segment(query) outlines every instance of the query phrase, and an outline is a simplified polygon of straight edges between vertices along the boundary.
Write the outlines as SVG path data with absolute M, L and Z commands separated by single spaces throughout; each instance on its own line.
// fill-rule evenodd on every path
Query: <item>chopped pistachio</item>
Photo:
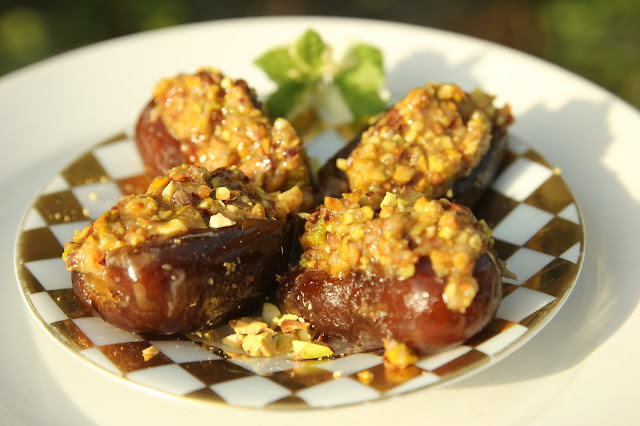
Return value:
M 262 317 L 243 317 L 231 320 L 227 322 L 234 332 L 220 339 L 220 334 L 218 330 L 194 333 L 198 336 L 212 342 L 218 340 L 224 345 L 241 353 L 230 351 L 225 351 L 226 355 L 232 358 L 243 357 L 264 357 L 283 356 L 295 359 L 315 359 L 333 354 L 332 350 L 326 343 L 315 340 L 317 334 L 303 318 L 293 314 L 282 314 L 277 306 L 266 301 L 262 308 Z M 294 353 L 294 341 L 297 341 L 298 353 Z M 317 346 L 305 346 L 300 343 L 312 343 Z
M 285 320 L 280 322 L 280 326 L 281 330 L 285 333 L 302 329 L 308 329 L 310 325 L 310 323 L 297 320 Z
M 347 159 L 342 158 L 338 158 L 336 161 L 336 166 L 338 169 L 343 171 L 347 169 L 348 166 Z
M 304 341 L 311 341 L 315 338 L 316 334 L 317 333 L 313 330 L 306 328 L 301 328 L 303 329 L 299 329 L 295 330 L 296 335 L 299 340 Z
M 232 348 L 237 349 L 242 349 L 242 344 L 244 337 L 244 335 L 240 334 L 232 334 L 227 336 L 222 339 L 222 343 Z
M 156 347 L 152 345 L 142 350 L 142 355 L 145 362 L 148 361 L 160 353 L 159 349 Z
M 173 195 L 177 188 L 177 185 L 173 182 L 175 181 L 170 181 L 163 190 L 162 192 L 162 196 L 165 201 L 170 201 Z
M 159 234 L 162 235 L 168 236 L 189 231 L 185 224 L 181 220 L 176 218 L 169 221 L 165 223 L 157 225 L 156 229 Z
M 242 348 L 252 356 L 257 357 L 261 356 L 268 357 L 273 357 L 276 353 L 276 345 L 271 333 L 265 332 L 255 334 L 249 334 L 245 336 L 242 342 Z
M 282 314 L 278 307 L 271 303 L 263 303 L 262 312 L 262 318 L 268 325 L 272 329 L 276 328 L 279 324 L 279 319 Z
M 329 347 L 319 342 L 313 342 L 297 340 L 292 340 L 292 345 L 293 349 L 292 358 L 301 360 L 308 359 L 320 359 L 318 358 L 328 357 L 333 355 L 333 350 Z
M 229 324 L 235 333 L 248 335 L 249 334 L 256 334 L 264 332 L 271 330 L 273 332 L 264 321 L 260 318 L 241 317 L 241 318 L 229 321 Z
M 277 195 L 278 200 L 284 203 L 288 207 L 289 211 L 294 212 L 298 210 L 302 203 L 304 197 L 302 192 L 298 186 L 293 186 L 293 187 Z
M 236 222 L 228 218 L 221 213 L 217 213 L 217 214 L 210 217 L 209 223 L 209 227 L 212 228 L 216 229 L 230 226 L 235 225 Z
M 225 201 L 230 199 L 230 197 L 231 193 L 229 189 L 225 187 L 219 187 L 215 189 L 215 194 L 217 199 L 220 200 Z
M 374 374 L 369 370 L 364 370 L 357 373 L 357 376 L 360 382 L 364 384 L 369 384 L 373 381 L 374 377 Z
M 436 274 L 447 286 L 447 308 L 463 313 L 476 295 L 478 287 L 472 273 L 475 261 L 494 245 L 485 222 L 477 220 L 469 208 L 443 200 L 429 200 L 420 193 L 408 190 L 402 193 L 387 192 L 380 202 L 380 211 L 376 215 L 370 204 L 371 200 L 360 191 L 342 194 L 342 199 L 326 197 L 324 205 L 308 218 L 304 233 L 300 239 L 304 252 L 299 263 L 302 268 L 325 271 L 334 277 L 353 272 L 369 273 L 374 270 L 377 276 L 405 280 L 415 276 L 417 266 L 421 259 L 428 257 Z
M 276 349 L 277 353 L 282 354 L 288 354 L 292 352 L 293 348 L 292 343 L 294 340 L 298 340 L 296 333 L 279 333 L 274 336 L 274 338 L 276 345 Z
M 404 343 L 385 342 L 385 349 L 384 358 L 385 362 L 394 367 L 402 369 L 414 364 L 418 361 L 418 358 L 414 351 Z
M 419 191 L 431 199 L 442 197 L 458 178 L 466 176 L 478 165 L 490 146 L 491 136 L 495 129 L 506 129 L 513 120 L 508 104 L 501 108 L 492 105 L 493 98 L 481 92 L 483 96 L 466 93 L 457 85 L 430 83 L 412 90 L 392 107 L 377 116 L 362 134 L 358 145 L 350 154 L 347 161 L 337 166 L 345 172 L 350 189 L 382 195 L 387 191 L 399 193 L 407 189 Z

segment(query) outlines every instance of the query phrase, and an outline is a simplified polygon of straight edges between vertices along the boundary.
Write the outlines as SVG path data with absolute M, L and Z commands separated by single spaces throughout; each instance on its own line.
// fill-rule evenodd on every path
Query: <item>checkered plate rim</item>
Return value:
M 107 184 L 115 180 L 108 176 L 93 154 L 97 148 L 119 144 L 136 154 L 130 136 L 120 134 L 96 145 L 71 163 L 64 171 L 68 172 L 81 159 L 86 169 L 100 169 L 97 179 L 86 179 L 78 185 L 68 173 L 55 176 L 43 188 L 25 214 L 16 238 L 15 264 L 16 274 L 23 298 L 48 335 L 80 359 L 127 382 L 192 402 L 269 409 L 303 409 L 338 406 L 381 399 L 394 395 L 448 384 L 479 372 L 521 347 L 547 324 L 562 306 L 574 287 L 581 269 L 585 250 L 584 222 L 575 198 L 557 170 L 521 139 L 511 136 L 509 142 L 510 149 L 496 180 L 476 213 L 495 228 L 497 251 L 511 269 L 510 260 L 525 273 L 521 281 L 503 281 L 503 301 L 496 319 L 482 332 L 460 347 L 439 355 L 424 357 L 415 365 L 401 373 L 391 374 L 382 365 L 380 353 L 362 354 L 369 362 L 354 368 L 348 364 L 352 356 L 326 361 L 265 366 L 228 359 L 219 347 L 184 337 L 136 336 L 133 342 L 115 343 L 127 349 L 128 353 L 106 355 L 114 344 L 96 345 L 76 323 L 83 320 L 59 315 L 55 308 L 72 304 L 72 294 L 61 286 L 46 290 L 34 275 L 25 265 L 34 260 L 54 259 L 45 247 L 39 247 L 38 254 L 25 257 L 28 234 L 33 231 L 47 234 L 51 223 L 27 224 L 29 215 L 38 210 L 38 203 L 49 190 L 55 196 L 71 189 L 56 188 L 55 183 L 61 181 L 69 187 Z M 165 343 L 174 340 L 190 351 L 204 349 L 212 355 L 208 359 L 201 354 L 191 360 L 175 361 L 176 353 Z M 154 362 L 131 361 L 127 358 L 154 343 L 164 349 Z M 66 217 L 53 214 L 53 223 L 82 222 L 96 218 L 83 208 Z M 516 238 L 510 231 L 524 216 L 528 222 L 541 224 L 539 228 Z M 244 398 L 249 383 L 265 393 Z M 511 185 L 504 177 L 525 178 L 522 184 Z M 117 181 L 122 191 L 122 182 L 130 182 L 135 173 Z M 45 314 L 43 306 L 53 307 L 57 315 Z M 179 378 L 162 381 L 162 374 Z M 85 322 L 103 323 L 96 318 Z

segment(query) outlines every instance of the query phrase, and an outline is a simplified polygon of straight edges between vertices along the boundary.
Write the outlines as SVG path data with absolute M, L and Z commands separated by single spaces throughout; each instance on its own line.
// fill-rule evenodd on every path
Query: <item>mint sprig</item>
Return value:
M 291 45 L 272 48 L 254 61 L 277 85 L 277 89 L 266 99 L 266 106 L 272 116 L 293 119 L 297 114 L 314 107 L 328 122 L 341 123 L 357 120 L 365 116 L 373 115 L 386 108 L 386 100 L 382 94 L 386 86 L 382 54 L 380 50 L 370 45 L 358 44 L 351 47 L 339 63 L 332 56 L 332 48 L 325 43 L 316 31 L 309 29 Z
M 386 106 L 386 101 L 382 98 L 381 94 L 386 84 L 382 63 L 382 55 L 378 49 L 365 45 L 357 45 L 352 48 L 345 57 L 346 63 L 334 78 L 334 82 L 338 86 L 343 97 L 350 110 L 356 118 L 369 115 L 373 115 L 383 110 Z

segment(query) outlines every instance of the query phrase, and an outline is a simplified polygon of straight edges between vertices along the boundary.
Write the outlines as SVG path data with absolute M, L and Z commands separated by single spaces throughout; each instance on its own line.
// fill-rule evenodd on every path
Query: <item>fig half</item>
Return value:
M 213 172 L 191 165 L 170 169 L 165 175 L 154 179 L 145 194 L 122 197 L 116 205 L 74 236 L 65 246 L 63 258 L 72 275 L 73 288 L 78 303 L 92 313 L 119 327 L 132 331 L 165 333 L 188 332 L 219 325 L 231 317 L 248 313 L 276 286 L 276 276 L 287 271 L 289 256 L 298 243 L 300 219 L 296 214 L 303 198 L 298 186 L 283 193 L 267 193 L 252 183 L 238 169 L 218 169 Z
M 278 118 L 272 123 L 258 100 L 253 89 L 242 79 L 233 80 L 214 68 L 203 68 L 191 74 L 184 73 L 159 81 L 154 88 L 153 96 L 140 114 L 135 130 L 135 141 L 146 169 L 152 176 L 161 175 L 171 168 L 186 164 L 192 164 L 214 170 L 218 168 L 235 166 L 248 176 L 250 180 L 268 192 L 285 191 L 295 186 L 299 187 L 305 197 L 305 205 L 310 209 L 313 203 L 307 155 L 302 143 L 293 126 L 286 119 Z
M 368 197 L 358 191 L 344 194 L 341 199 L 327 197 L 324 204 L 308 217 L 301 243 L 303 251 L 300 265 L 284 277 L 278 289 L 278 298 L 282 311 L 303 317 L 319 332 L 346 340 L 363 350 L 382 347 L 388 343 L 405 345 L 422 355 L 437 352 L 460 344 L 481 330 L 494 316 L 501 299 L 502 265 L 495 257 L 490 231 L 484 221 L 478 221 L 467 207 L 444 200 L 429 200 L 417 191 L 401 195 L 388 192 L 380 204 L 380 212 L 375 212 Z
M 114 325 L 130 331 L 164 333 L 191 332 L 206 328 L 216 327 L 228 320 L 248 313 L 260 306 L 266 296 L 276 286 L 276 276 L 287 270 L 289 250 L 296 238 L 294 220 L 247 219 L 225 228 L 196 230 L 175 236 L 161 242 L 152 242 L 136 246 L 125 246 L 111 252 L 105 259 L 104 271 L 97 273 L 86 273 L 76 269 L 72 273 L 72 282 L 77 302 L 88 311 Z
M 443 297 L 444 284 L 434 271 L 428 258 L 421 258 L 417 264 L 415 274 L 407 279 L 374 276 L 361 272 L 353 272 L 341 277 L 332 276 L 325 271 L 316 271 L 297 268 L 285 278 L 279 289 L 279 301 L 283 311 L 303 317 L 318 330 L 330 336 L 341 338 L 362 350 L 382 348 L 386 341 L 403 343 L 421 354 L 437 353 L 459 345 L 483 329 L 496 313 L 501 297 L 501 278 L 499 266 L 493 256 L 485 254 L 476 261 L 473 274 L 479 285 L 479 289 L 470 305 L 462 312 L 448 308 Z
M 513 121 L 509 106 L 497 108 L 492 105 L 493 98 L 480 90 L 467 94 L 455 84 L 430 84 L 415 89 L 391 108 L 374 119 L 370 125 L 356 138 L 333 156 L 318 172 L 319 189 L 317 201 L 321 203 L 325 196 L 338 197 L 343 193 L 359 190 L 368 195 L 374 202 L 379 202 L 386 192 L 418 191 L 431 199 L 446 197 L 457 203 L 473 207 L 494 176 L 505 152 L 508 127 Z

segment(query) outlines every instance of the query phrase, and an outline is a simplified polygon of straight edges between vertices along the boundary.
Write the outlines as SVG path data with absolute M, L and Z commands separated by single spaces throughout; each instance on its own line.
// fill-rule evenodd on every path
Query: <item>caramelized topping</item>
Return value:
M 416 264 L 424 257 L 428 257 L 435 273 L 445 283 L 444 298 L 448 308 L 464 312 L 478 291 L 478 285 L 472 274 L 476 259 L 492 245 L 490 231 L 484 221 L 477 221 L 469 209 L 445 200 L 429 200 L 417 192 L 410 192 L 404 195 L 387 193 L 381 204 L 380 214 L 376 214 L 370 205 L 370 200 L 359 191 L 343 195 L 342 199 L 327 197 L 324 204 L 308 218 L 301 241 L 304 251 L 300 265 L 309 269 L 325 270 L 331 275 L 341 277 L 353 271 L 359 271 L 379 278 L 390 277 L 402 280 L 414 276 Z
M 467 176 L 480 160 L 490 147 L 492 129 L 505 128 L 513 121 L 509 106 L 497 110 L 492 104 L 492 97 L 478 90 L 468 95 L 455 84 L 430 84 L 411 90 L 407 96 L 378 118 L 362 135 L 360 142 L 347 159 L 339 159 L 335 165 L 347 174 L 351 191 L 359 190 L 366 194 L 378 194 L 381 198 L 388 191 L 397 192 L 406 188 L 423 193 L 428 199 L 444 196 L 456 179 Z
M 152 121 L 161 120 L 171 135 L 181 143 L 181 150 L 189 163 L 205 167 L 211 170 L 235 165 L 255 183 L 270 192 L 287 190 L 297 185 L 305 191 L 309 182 L 307 160 L 301 141 L 291 124 L 285 119 L 279 118 L 272 124 L 258 102 L 254 93 L 242 79 L 234 81 L 214 69 L 200 69 L 196 74 L 182 74 L 161 81 L 155 86 L 154 93 L 155 107 L 151 114 Z
M 199 229 L 228 227 L 243 219 L 283 219 L 290 213 L 296 213 L 302 202 L 302 194 L 297 186 L 284 193 L 268 193 L 256 186 L 240 171 L 234 168 L 217 170 L 211 173 L 207 169 L 190 165 L 184 165 L 170 170 L 163 176 L 155 178 L 144 195 L 123 196 L 118 203 L 88 226 L 76 233 L 72 241 L 66 244 L 63 256 L 69 270 L 80 270 L 87 273 L 104 270 L 106 253 L 126 245 L 135 246 L 150 240 L 158 241 Z

